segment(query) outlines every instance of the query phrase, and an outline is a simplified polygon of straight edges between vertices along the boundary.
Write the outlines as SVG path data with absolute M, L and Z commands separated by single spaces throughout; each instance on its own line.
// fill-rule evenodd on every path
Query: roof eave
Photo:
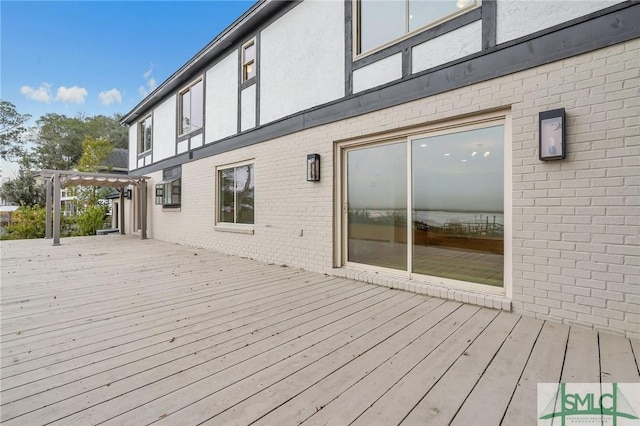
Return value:
M 150 109 L 152 105 L 179 88 L 191 74 L 222 53 L 238 39 L 248 33 L 261 22 L 285 6 L 290 1 L 264 0 L 258 0 L 254 5 L 219 34 L 199 52 L 184 65 L 168 78 L 121 119 L 120 123 L 129 125 Z

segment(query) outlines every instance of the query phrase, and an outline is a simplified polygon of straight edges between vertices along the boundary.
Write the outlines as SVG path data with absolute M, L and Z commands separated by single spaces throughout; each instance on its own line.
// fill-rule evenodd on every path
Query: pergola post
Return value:
M 141 207 L 141 239 L 147 239 L 147 184 L 143 181 L 141 185 L 140 192 L 141 203 L 140 209 Z
M 53 178 L 53 197 L 54 201 L 53 220 L 53 245 L 56 246 L 60 245 L 60 241 L 61 207 L 60 176 L 60 172 L 55 172 Z
M 120 195 L 120 199 L 119 197 L 120 202 L 119 209 L 119 217 L 120 215 L 119 225 L 120 235 L 125 235 L 125 208 L 124 210 L 125 202 L 125 195 L 126 187 L 122 187 L 119 189 Z
M 45 235 L 45 239 L 52 239 L 52 180 L 47 178 L 46 183 L 46 194 L 45 192 L 46 200 L 46 214 Z

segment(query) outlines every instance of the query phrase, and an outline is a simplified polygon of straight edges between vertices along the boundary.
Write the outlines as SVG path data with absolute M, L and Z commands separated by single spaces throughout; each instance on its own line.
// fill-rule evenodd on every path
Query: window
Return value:
M 149 116 L 142 120 L 138 124 L 138 154 L 144 153 L 150 150 L 152 146 L 152 118 L 150 114 Z
M 256 44 L 254 39 L 243 45 L 242 50 L 242 80 L 243 82 L 255 77 L 256 73 Z
M 343 212 L 343 261 L 402 271 L 420 276 L 437 277 L 451 282 L 481 284 L 499 289 L 505 286 L 506 243 L 510 235 L 507 227 L 509 214 L 505 207 L 505 198 L 510 184 L 505 174 L 506 143 L 505 138 L 505 120 L 498 115 L 489 119 L 452 128 L 431 128 L 418 133 L 366 145 L 356 141 L 345 145 L 342 152 L 344 192 L 341 199 L 346 208 Z
M 155 185 L 155 204 L 158 205 L 169 208 L 181 207 L 181 166 L 180 166 L 169 169 L 165 169 L 163 172 L 163 181 Z
M 180 92 L 179 97 L 179 105 L 180 135 L 185 134 L 203 127 L 203 82 L 201 78 L 191 84 L 189 87 Z
M 254 164 L 242 164 L 232 167 L 218 169 L 218 223 L 241 224 L 254 224 Z
M 415 31 L 441 22 L 477 6 L 481 0 L 361 0 L 357 0 L 357 54 L 367 52 Z

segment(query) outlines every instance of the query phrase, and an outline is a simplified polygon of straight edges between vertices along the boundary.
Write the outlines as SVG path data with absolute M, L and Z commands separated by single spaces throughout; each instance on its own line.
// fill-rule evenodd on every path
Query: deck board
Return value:
M 157 241 L 114 236 L 67 238 L 56 248 L 47 240 L 1 241 L 0 348 L 0 420 L 4 425 L 71 424 L 231 424 L 359 424 L 363 425 L 432 424 L 530 424 L 535 421 L 536 385 L 542 382 L 638 382 L 640 343 L 604 333 L 527 318 L 512 314 L 276 265 L 270 265 L 205 250 Z M 493 410 L 481 410 L 490 403 Z
M 638 373 L 636 363 L 629 340 L 622 337 L 599 332 L 600 364 L 601 362 L 601 383 L 640 383 L 640 374 Z
M 531 352 L 502 421 L 503 425 L 520 425 L 533 424 L 537 423 L 536 413 L 530 410 L 531 401 L 537 401 L 537 383 L 559 383 L 564 360 L 559 354 L 564 354 L 569 334 L 569 327 L 560 324 L 545 322 Z

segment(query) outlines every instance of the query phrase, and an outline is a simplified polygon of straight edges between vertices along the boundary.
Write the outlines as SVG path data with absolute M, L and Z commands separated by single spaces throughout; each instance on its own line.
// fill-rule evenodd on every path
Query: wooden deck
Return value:
M 536 423 L 536 383 L 541 382 L 639 382 L 640 343 L 616 336 L 362 283 L 151 240 L 144 241 L 126 236 L 66 238 L 58 248 L 43 240 L 2 242 L 1 349 L 1 417 L 2 425 L 77 424 L 257 424 L 266 425 L 327 424 L 390 425 L 394 424 L 527 425 Z

